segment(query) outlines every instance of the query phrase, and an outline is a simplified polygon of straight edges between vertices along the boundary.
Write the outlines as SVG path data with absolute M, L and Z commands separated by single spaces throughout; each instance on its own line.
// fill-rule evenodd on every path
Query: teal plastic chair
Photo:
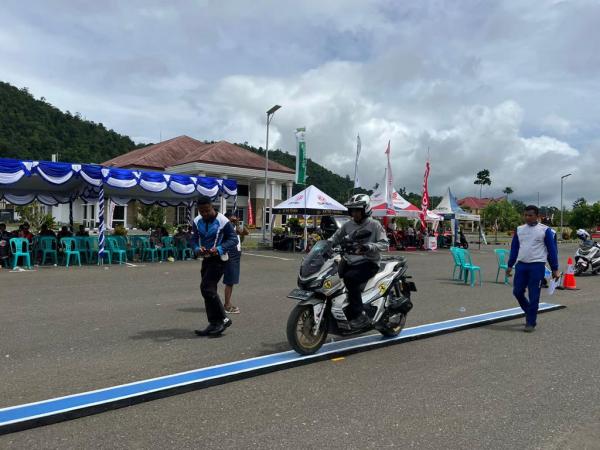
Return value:
M 452 255 L 454 263 L 452 278 L 455 281 L 462 281 L 463 277 L 463 264 L 460 257 L 457 253 L 461 250 L 456 247 L 450 247 L 450 251 Z M 456 274 L 458 268 L 458 278 Z
M 193 259 L 193 251 L 191 247 L 190 248 L 187 242 L 180 239 L 176 240 L 176 245 L 177 251 L 180 257 L 180 259 L 184 260 L 187 258 L 191 259 L 192 257 Z
M 170 236 L 166 236 L 161 239 L 162 247 L 158 250 L 160 250 L 161 259 L 164 261 L 170 252 L 174 258 L 177 258 L 177 250 L 175 246 L 174 247 L 173 238 Z
M 152 246 L 149 237 L 144 237 L 141 241 L 142 245 L 142 261 L 145 261 L 148 256 L 150 257 L 152 262 L 153 262 L 157 259 L 158 255 L 158 249 Z
M 64 237 L 60 239 L 61 246 L 63 246 L 65 265 L 68 268 L 73 257 L 76 259 L 78 265 L 81 266 L 81 257 L 80 252 L 77 248 L 77 244 L 75 238 L 71 237 Z
M 98 257 L 99 251 L 99 239 L 96 235 L 84 238 L 87 240 L 87 244 L 88 262 L 93 263 L 95 259 L 99 263 Z
M 12 269 L 14 270 L 17 266 L 18 259 L 22 257 L 22 262 L 25 267 L 31 268 L 31 257 L 29 247 L 29 241 L 25 238 L 11 238 L 9 241 L 11 252 L 13 258 Z
M 112 261 L 115 256 L 118 257 L 119 264 L 124 264 L 127 260 L 126 249 L 121 248 L 119 244 L 120 239 L 113 237 L 115 236 L 111 236 L 106 238 L 106 242 L 109 253 L 108 257 L 109 259 L 109 263 L 112 264 Z
M 37 242 L 38 247 L 38 251 L 41 255 L 41 265 L 46 264 L 46 259 L 48 255 L 51 257 L 54 264 L 58 264 L 57 242 L 55 238 L 50 236 L 40 236 Z
M 88 249 L 88 237 L 82 236 L 75 236 L 74 239 L 75 239 L 76 249 L 80 252 L 80 256 L 84 259 L 86 264 L 89 263 L 90 259 Z
M 127 249 L 127 255 L 130 260 L 134 261 L 137 255 L 141 261 L 142 251 L 142 241 L 145 236 L 130 236 L 129 239 L 129 245 Z
M 495 249 L 494 251 L 497 259 L 498 267 L 496 278 L 496 284 L 498 280 L 501 269 L 505 271 L 509 268 L 507 264 L 508 260 L 509 251 L 505 249 Z M 504 280 L 504 284 L 509 284 L 509 278 L 505 273 Z
M 481 275 L 481 268 L 473 264 L 471 256 L 468 250 L 463 249 L 459 249 L 458 255 L 461 260 L 463 268 L 464 274 L 464 283 L 467 284 L 469 279 L 469 274 L 471 279 L 470 284 L 471 287 L 474 287 L 476 274 L 479 274 L 479 285 L 481 286 L 482 282 Z

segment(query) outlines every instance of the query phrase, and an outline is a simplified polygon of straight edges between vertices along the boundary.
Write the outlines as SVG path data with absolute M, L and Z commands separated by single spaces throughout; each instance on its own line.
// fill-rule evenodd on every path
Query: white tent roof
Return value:
M 479 221 L 481 216 L 475 214 L 471 214 L 463 210 L 458 204 L 449 187 L 446 194 L 433 212 L 437 214 L 441 215 L 447 218 L 454 218 L 460 220 L 466 220 Z
M 347 208 L 314 186 L 312 185 L 304 190 L 274 207 L 273 212 L 277 214 L 295 214 L 320 215 L 341 214 L 347 212 Z

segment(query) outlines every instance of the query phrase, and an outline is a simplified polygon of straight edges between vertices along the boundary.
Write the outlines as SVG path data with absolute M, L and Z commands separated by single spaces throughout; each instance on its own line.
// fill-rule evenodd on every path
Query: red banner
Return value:
M 422 198 L 421 207 L 420 218 L 422 230 L 426 230 L 426 224 L 427 212 L 429 208 L 428 180 L 430 169 L 430 163 L 427 159 L 426 164 L 423 186 Z
M 253 212 L 252 203 L 250 197 L 248 199 L 248 221 L 247 225 L 250 226 L 251 226 L 255 225 Z

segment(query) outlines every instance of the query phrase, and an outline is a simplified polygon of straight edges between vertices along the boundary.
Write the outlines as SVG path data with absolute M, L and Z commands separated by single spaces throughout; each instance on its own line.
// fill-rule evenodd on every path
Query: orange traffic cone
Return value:
M 563 277 L 563 289 L 573 290 L 577 289 L 576 284 L 576 280 L 574 274 L 573 258 L 569 257 L 567 263 L 568 265 L 567 270 Z

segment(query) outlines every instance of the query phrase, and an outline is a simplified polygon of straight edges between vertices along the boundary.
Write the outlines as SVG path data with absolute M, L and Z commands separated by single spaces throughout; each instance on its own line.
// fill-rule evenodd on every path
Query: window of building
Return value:
M 185 206 L 177 206 L 176 209 L 176 221 L 177 225 L 187 225 L 188 221 L 187 214 L 187 207 Z
M 96 204 L 85 203 L 82 205 L 83 213 L 82 215 L 83 219 L 83 225 L 87 228 L 93 229 L 98 227 L 96 216 Z
M 126 227 L 126 216 L 127 206 L 121 206 L 115 205 L 114 208 L 113 212 L 112 227 L 114 228 L 118 226 L 119 225 L 125 227 Z

